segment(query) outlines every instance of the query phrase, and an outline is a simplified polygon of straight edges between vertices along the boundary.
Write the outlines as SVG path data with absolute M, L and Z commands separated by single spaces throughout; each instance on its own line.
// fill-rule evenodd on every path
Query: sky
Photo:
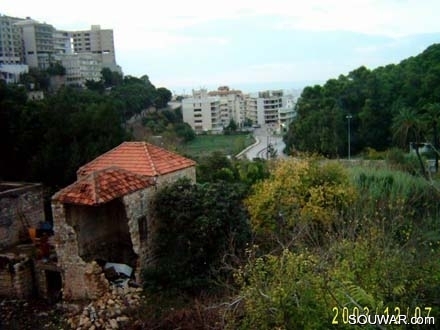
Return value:
M 205 0 L 107 1 L 79 0 L 66 2 L 47 0 L 3 0 L 0 9 L 0 14 L 22 18 L 29 17 L 52 25 L 58 30 L 89 30 L 92 25 L 100 25 L 102 29 L 113 29 L 117 62 L 122 68 L 124 74 L 139 77 L 147 74 L 155 87 L 166 87 L 176 94 L 190 93 L 192 89 L 204 88 L 213 89 L 225 85 L 248 92 L 274 88 L 293 89 L 315 84 L 323 84 L 328 80 L 348 73 L 363 65 L 370 69 L 390 64 L 397 64 L 408 57 L 415 56 L 432 44 L 440 42 L 440 1 L 436 0 L 252 0 L 231 0 L 213 1 Z

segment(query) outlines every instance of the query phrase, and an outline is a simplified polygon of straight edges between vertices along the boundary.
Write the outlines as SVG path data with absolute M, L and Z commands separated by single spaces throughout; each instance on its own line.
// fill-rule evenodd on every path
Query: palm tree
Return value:
M 393 118 L 393 122 L 391 128 L 394 132 L 393 137 L 399 144 L 402 147 L 406 149 L 408 148 L 409 144 L 408 142 L 414 143 L 417 156 L 420 165 L 421 171 L 424 177 L 428 179 L 426 171 L 418 149 L 420 140 L 421 132 L 423 125 L 423 118 L 419 115 L 415 109 L 407 107 L 402 107 L 397 115 Z
M 398 144 L 401 148 L 407 149 L 409 145 L 409 142 L 419 143 L 421 135 L 420 133 L 423 125 L 423 122 L 421 117 L 415 109 L 408 107 L 402 107 L 399 112 L 393 119 L 391 128 L 393 132 L 393 138 Z

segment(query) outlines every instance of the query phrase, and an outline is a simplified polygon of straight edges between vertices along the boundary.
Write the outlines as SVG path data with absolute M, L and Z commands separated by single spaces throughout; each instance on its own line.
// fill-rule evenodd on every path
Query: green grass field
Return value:
M 179 152 L 192 157 L 199 157 L 208 156 L 215 151 L 219 151 L 227 155 L 233 156 L 237 154 L 245 148 L 255 142 L 254 137 L 250 134 L 244 134 L 240 135 L 198 135 L 195 139 L 184 145 L 179 147 Z

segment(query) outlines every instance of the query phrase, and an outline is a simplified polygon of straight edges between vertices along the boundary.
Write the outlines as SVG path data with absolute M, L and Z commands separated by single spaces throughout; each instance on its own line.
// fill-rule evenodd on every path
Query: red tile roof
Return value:
M 123 143 L 79 168 L 77 172 L 77 177 L 80 178 L 95 171 L 114 166 L 124 169 L 128 171 L 142 175 L 153 176 L 161 175 L 183 169 L 188 167 L 195 166 L 195 162 L 189 159 L 154 145 L 144 142 L 123 142 Z
M 129 171 L 115 167 L 112 167 L 94 172 L 82 178 L 56 193 L 51 199 L 66 204 L 95 205 L 102 204 L 136 191 L 154 185 L 153 178 L 129 172 Z

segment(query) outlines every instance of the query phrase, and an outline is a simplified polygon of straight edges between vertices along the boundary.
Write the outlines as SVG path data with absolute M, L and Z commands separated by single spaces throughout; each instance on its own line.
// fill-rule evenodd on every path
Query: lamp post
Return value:
M 350 115 L 349 113 L 346 117 L 348 121 L 347 123 L 348 131 L 348 160 L 352 159 L 351 158 L 351 142 L 350 137 L 351 139 L 350 128 L 350 120 L 352 117 L 351 113 Z

